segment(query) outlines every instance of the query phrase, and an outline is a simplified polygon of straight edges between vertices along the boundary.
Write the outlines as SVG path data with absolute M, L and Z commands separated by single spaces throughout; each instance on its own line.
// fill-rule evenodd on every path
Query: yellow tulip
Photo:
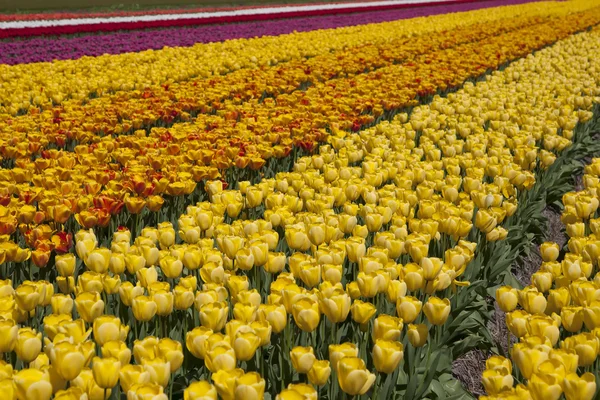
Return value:
M 398 299 L 396 307 L 397 313 L 400 318 L 406 323 L 411 323 L 415 321 L 421 311 L 422 307 L 422 302 L 416 298 L 411 296 L 406 296 Z
M 557 243 L 549 242 L 543 242 L 540 247 L 540 253 L 544 262 L 557 261 L 560 251 L 559 245 Z
M 79 400 L 83 398 L 87 397 L 87 393 L 81 388 L 73 386 L 66 390 L 60 390 L 56 392 L 54 396 L 54 400 Z
M 103 358 L 107 358 L 111 357 L 116 359 L 120 361 L 122 368 L 130 363 L 132 353 L 125 342 L 121 340 L 105 342 L 101 349 Z
M 100 296 L 99 292 L 83 292 L 76 297 L 75 302 L 76 308 L 78 313 L 85 322 L 91 323 L 104 312 L 105 305 Z
M 249 372 L 236 379 L 236 386 L 234 394 L 234 399 L 241 400 L 258 400 L 263 399 L 264 395 L 265 385 L 265 381 L 258 373 L 254 372 Z
M 15 349 L 16 354 L 23 362 L 28 363 L 32 361 L 37 357 L 41 350 L 42 344 L 42 333 L 37 333 L 31 328 L 20 328 L 18 332 L 16 344 Z
M 544 313 L 547 303 L 545 296 L 534 287 L 527 287 L 520 291 L 519 292 L 519 302 L 526 311 L 531 314 L 539 314 Z
M 144 288 L 138 283 L 135 287 L 131 282 L 125 281 L 127 282 L 123 282 L 119 288 L 119 296 L 121 301 L 125 306 L 130 307 L 132 304 L 133 299 L 144 294 Z
M 254 256 L 251 249 L 247 248 L 242 248 L 236 253 L 235 262 L 235 266 L 240 269 L 246 271 L 250 271 L 254 266 Z
M 98 386 L 94 380 L 92 370 L 89 368 L 84 368 L 81 372 L 76 378 L 71 381 L 70 386 L 76 388 L 83 390 L 88 396 L 88 398 L 97 399 L 105 399 L 104 390 Z M 107 389 L 107 395 L 112 391 Z M 56 387 L 53 389 L 56 390 Z M 65 384 L 66 387 L 66 381 Z
M 330 344 L 328 348 L 329 352 L 329 359 L 333 368 L 333 370 L 337 371 L 338 364 L 341 359 L 345 357 L 358 357 L 358 347 L 353 343 L 346 342 L 341 344 Z
M 23 369 L 14 375 L 13 380 L 16 391 L 16 396 L 18 400 L 27 400 L 31 399 L 48 400 L 52 397 L 52 387 L 48 373 L 34 369 Z
M 145 370 L 144 366 L 140 365 L 134 365 L 128 364 L 121 367 L 119 374 L 119 380 L 122 390 L 127 393 L 135 384 L 141 384 L 150 383 L 150 374 Z
M 428 335 L 428 329 L 427 325 L 423 324 L 419 324 L 415 325 L 409 323 L 407 333 L 409 341 L 413 347 L 417 347 L 416 348 L 424 346 L 427 341 Z
M 21 309 L 28 312 L 32 310 L 39 304 L 41 296 L 35 285 L 31 284 L 23 284 L 15 289 L 14 296 L 17 306 Z
M 482 378 L 482 382 L 486 391 L 490 395 L 496 395 L 504 391 L 509 391 L 513 387 L 514 381 L 513 377 L 510 373 L 506 368 L 498 368 L 496 369 L 487 369 L 483 371 Z
M 592 302 L 589 306 L 583 308 L 583 316 L 586 328 L 587 328 L 591 331 L 600 326 L 600 300 Z
M 423 310 L 429 322 L 433 325 L 439 326 L 444 324 L 448 318 L 450 311 L 450 302 L 448 298 L 440 299 L 436 297 L 429 297 L 427 303 L 423 306 Z
M 106 358 L 94 357 L 92 364 L 92 369 L 94 380 L 99 387 L 105 389 L 113 388 L 118 382 L 121 365 L 119 361 L 112 357 Z
M 153 383 L 139 383 L 133 385 L 127 393 L 127 398 L 133 400 L 167 400 L 168 396 L 164 392 L 163 386 Z
M 584 320 L 584 312 L 583 307 L 573 306 L 566 306 L 561 308 L 560 315 L 563 328 L 569 332 L 575 333 L 578 332 L 582 329 Z
M 526 324 L 530 314 L 522 310 L 516 310 L 506 314 L 506 323 L 508 328 L 512 334 L 519 338 L 524 337 L 527 333 L 527 326 Z
M 272 274 L 276 274 L 282 272 L 285 267 L 286 263 L 286 258 L 285 253 L 279 252 L 275 253 L 270 251 L 267 256 L 267 261 L 264 267 L 265 271 Z
M 293 348 L 290 352 L 290 357 L 293 366 L 295 370 L 299 373 L 305 374 L 309 372 L 316 360 L 313 348 L 309 346 L 310 347 L 302 347 L 298 346 Z
M 142 295 L 142 296 L 135 297 L 132 301 L 132 309 L 134 317 L 137 321 L 148 321 L 152 319 L 156 313 L 158 308 L 157 304 L 153 301 L 151 297 L 146 296 Z
M 1 362 L 0 363 L 0 381 L 4 380 L 5 379 L 12 379 L 14 373 L 12 365 L 3 361 Z M 43 369 L 41 367 L 49 365 L 49 361 L 47 356 L 46 355 L 45 359 L 41 364 L 39 368 L 37 366 L 33 365 L 30 364 L 30 368 L 41 369 Z M 44 355 L 45 357 L 45 354 L 41 353 L 40 355 Z M 40 358 L 40 356 L 37 357 L 36 360 Z M 33 363 L 31 364 L 35 363 L 35 359 Z
M 184 400 L 217 400 L 218 395 L 217 393 L 217 389 L 211 384 L 207 381 L 203 380 L 191 383 L 184 391 Z
M 184 287 L 183 285 L 176 285 L 174 289 L 173 288 L 174 300 L 173 305 L 175 309 L 180 310 L 185 310 L 191 307 L 194 302 L 194 293 L 192 289 Z
M 162 271 L 164 275 L 168 278 L 173 279 L 178 278 L 181 274 L 183 269 L 183 265 L 182 261 L 172 256 L 166 256 L 160 260 L 159 264 Z
M 560 334 L 559 327 L 559 323 L 550 317 L 543 315 L 533 315 L 528 318 L 526 324 L 527 330 L 530 335 L 539 336 L 543 336 L 549 339 L 554 347 L 558 341 Z
M 234 318 L 245 323 L 251 323 L 256 319 L 257 315 L 257 308 L 255 305 L 245 304 L 239 302 L 235 304 L 233 312 Z
M 134 339 L 133 353 L 136 364 L 141 364 L 143 359 L 153 359 L 157 357 L 158 353 L 158 338 L 151 336 L 146 336 L 143 340 Z
M 298 391 L 291 389 L 284 389 L 276 396 L 276 400 L 307 400 L 306 396 L 303 394 L 298 392 Z
M 563 349 L 552 349 L 549 353 L 549 359 L 557 361 L 561 363 L 564 367 L 567 374 L 569 373 L 576 372 L 578 365 L 578 357 L 577 353 L 573 350 Z
M 423 257 L 420 261 L 420 265 L 423 272 L 423 278 L 430 281 L 434 279 L 440 272 L 442 268 L 443 264 L 443 260 L 433 257 Z
M 316 389 L 311 385 L 306 383 L 296 383 L 294 384 L 290 383 L 287 388 L 303 395 L 306 400 L 317 400 L 318 396 Z
M 376 370 L 390 375 L 398 366 L 404 355 L 402 343 L 396 341 L 381 339 L 377 339 L 373 348 L 373 359 Z
M 56 368 L 56 370 L 62 379 L 69 381 L 75 379 L 81 372 L 85 364 L 85 358 L 80 346 L 72 344 L 66 341 L 55 344 L 52 349 L 53 359 L 53 364 Z
M 287 314 L 284 306 L 271 304 L 263 305 L 261 304 L 258 309 L 258 319 L 262 321 L 267 321 L 270 325 L 275 333 L 279 333 L 283 331 L 287 323 Z
M 513 311 L 516 307 L 518 302 L 518 290 L 509 286 L 502 286 L 496 290 L 496 300 L 500 309 L 506 313 Z
M 562 389 L 560 384 L 553 375 L 539 374 L 533 374 L 529 380 L 527 386 L 534 400 L 558 400 L 562 394 Z
M 222 330 L 225 325 L 227 321 L 228 306 L 226 302 L 213 302 L 202 306 L 199 313 L 200 319 L 201 324 L 206 327 L 214 331 L 218 331 Z
M 221 249 L 230 259 L 234 259 L 238 251 L 244 247 L 245 241 L 242 237 L 234 236 L 226 236 L 222 238 L 222 244 Z
M 90 252 L 84 260 L 87 268 L 91 271 L 102 274 L 108 271 L 109 264 L 111 256 L 111 251 L 106 248 L 96 248 Z
M 576 373 L 570 373 L 564 378 L 563 385 L 564 393 L 567 400 L 591 400 L 594 396 L 597 386 L 594 375 L 588 372 L 579 377 Z
M 528 347 L 526 343 L 516 343 L 512 349 L 511 357 L 525 378 L 529 380 L 533 374 L 537 373 L 539 365 L 548 359 L 548 353 L 538 348 Z
M 389 275 L 381 274 L 375 272 L 365 273 L 360 271 L 357 277 L 357 282 L 360 292 L 360 294 L 364 297 L 370 298 L 375 297 L 378 293 L 382 293 L 386 291 L 390 280 Z
M 237 379 L 244 375 L 244 371 L 240 368 L 236 368 L 231 370 L 219 370 L 212 374 L 211 378 L 217 390 L 219 396 L 224 400 L 233 400 L 235 395 L 235 390 L 237 383 Z
M 121 327 L 121 320 L 117 317 L 108 315 L 104 315 L 96 318 L 93 323 L 93 328 L 94 338 L 98 345 L 102 346 L 106 343 L 110 341 L 123 340 L 127 333 L 129 327 Z
M 260 339 L 255 333 L 251 332 L 237 332 L 233 341 L 233 346 L 235 353 L 237 359 L 241 361 L 248 361 L 252 359 L 261 343 Z
M 319 302 L 320 308 L 330 321 L 334 323 L 340 323 L 345 321 L 350 311 L 350 307 L 351 301 L 350 296 L 341 289 L 338 289 L 327 297 L 323 296 L 319 296 Z
M 220 370 L 230 371 L 236 368 L 236 360 L 235 353 L 234 349 L 228 346 L 222 344 L 214 347 L 206 352 L 205 362 L 207 367 L 210 371 L 214 373 Z
M 357 357 L 345 357 L 340 360 L 337 367 L 338 375 L 338 381 L 342 390 L 346 393 L 353 396 L 358 395 L 363 395 L 368 391 L 375 381 L 376 376 L 367 370 L 365 363 L 363 360 Z
M 142 364 L 144 367 L 145 371 L 149 373 L 150 377 L 150 382 L 165 387 L 167 386 L 171 377 L 171 367 L 170 362 L 162 357 L 160 356 L 153 359 L 142 359 Z
M 213 332 L 211 329 L 202 326 L 194 328 L 192 331 L 186 333 L 186 346 L 189 351 L 197 358 L 204 359 L 206 352 L 204 344 L 206 340 Z
M 403 325 L 403 323 L 401 319 L 384 314 L 381 314 L 374 320 L 372 336 L 374 341 L 381 339 L 391 340 L 393 341 L 399 339 Z
M 549 290 L 547 301 L 547 306 L 546 313 L 560 313 L 562 308 L 569 305 L 571 300 L 571 296 L 567 287 L 563 287 L 561 288 L 553 289 Z
M 409 291 L 414 292 L 424 287 L 424 282 L 423 269 L 414 263 L 410 263 L 405 265 L 402 269 L 402 273 L 404 274 L 404 280 Z
M 377 310 L 374 304 L 368 302 L 364 302 L 360 300 L 354 300 L 350 309 L 354 321 L 360 324 L 365 324 L 375 315 Z
M 331 372 L 330 362 L 327 360 L 315 360 L 312 366 L 308 372 L 308 378 L 310 383 L 317 386 L 322 386 L 326 384 L 329 379 Z
M 15 348 L 17 341 L 19 329 L 17 324 L 12 319 L 8 319 L 0 318 L 0 352 L 5 353 L 11 352 Z
M 318 303 L 316 301 L 309 298 L 303 298 L 293 304 L 292 309 L 293 318 L 299 328 L 306 332 L 311 332 L 316 329 L 320 321 L 320 311 Z
M 173 373 L 179 369 L 183 363 L 184 356 L 183 353 L 183 348 L 180 342 L 174 340 L 169 338 L 162 338 L 158 343 L 158 354 L 163 358 L 170 363 L 171 373 Z
M 578 356 L 578 365 L 583 367 L 592 365 L 597 358 L 600 346 L 600 339 L 591 333 L 587 332 L 565 338 L 561 343 L 561 348 L 569 350 L 574 350 Z
M 68 254 L 56 255 L 55 260 L 55 265 L 57 270 L 60 275 L 64 277 L 69 276 L 73 276 L 76 264 L 76 259 L 75 255 L 71 253 L 66 253 Z

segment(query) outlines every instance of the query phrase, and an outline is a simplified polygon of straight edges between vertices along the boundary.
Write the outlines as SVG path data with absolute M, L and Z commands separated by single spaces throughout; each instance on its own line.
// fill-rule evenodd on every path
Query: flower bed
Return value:
M 285 34 L 295 31 L 299 32 L 405 19 L 423 16 L 465 11 L 511 4 L 521 4 L 532 0 L 490 0 L 486 1 L 464 2 L 445 5 L 433 5 L 396 10 L 362 12 L 348 15 L 296 18 L 289 20 L 272 20 L 211 26 L 185 27 L 133 31 L 94 35 L 85 35 L 70 37 L 54 37 L 44 38 L 36 37 L 25 39 L 0 41 L 0 64 L 17 64 L 81 58 L 85 56 L 96 56 L 104 54 L 117 54 L 129 52 L 137 52 L 150 49 L 158 50 L 166 46 L 170 47 L 191 46 L 197 43 L 205 43 L 240 38 L 249 38 Z
M 594 55 L 600 51 L 600 8 L 583 0 L 518 16 L 514 7 L 469 23 L 450 19 L 435 32 L 419 23 L 388 33 L 388 41 L 353 30 L 319 54 L 232 72 L 222 77 L 155 84 L 146 91 L 126 90 L 94 100 L 84 97 L 32 108 L 22 117 L 4 115 L 0 145 L 0 348 L 0 390 L 10 399 L 128 398 L 132 400 L 201 399 L 388 399 L 459 398 L 468 396 L 450 374 L 453 360 L 474 348 L 495 346 L 486 326 L 491 316 L 490 293 L 511 279 L 510 268 L 539 230 L 545 203 L 553 203 L 567 190 L 578 160 L 600 149 L 591 137 L 599 122 L 600 62 Z M 597 224 L 599 162 L 587 167 L 583 192 L 565 194 L 563 219 L 571 237 L 564 260 L 555 245 L 543 245 L 544 264 L 526 289 L 501 288 L 495 293 L 500 306 L 512 313 L 507 323 L 519 341 L 509 358 L 491 357 L 483 381 L 491 398 L 541 398 L 594 399 L 598 381 L 598 283 L 589 280 L 598 265 Z M 195 109 L 177 122 L 168 104 Z M 216 97 L 200 107 L 196 86 Z M 139 113 L 129 128 L 123 104 Z M 364 32 L 391 27 L 369 25 Z M 137 102 L 147 107 L 146 114 L 134 107 Z

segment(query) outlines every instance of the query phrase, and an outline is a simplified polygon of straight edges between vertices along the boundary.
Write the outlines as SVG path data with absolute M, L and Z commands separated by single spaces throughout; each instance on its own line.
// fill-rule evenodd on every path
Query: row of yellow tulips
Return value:
M 256 68 L 319 55 L 348 48 L 369 44 L 386 43 L 389 37 L 410 37 L 415 35 L 439 32 L 455 26 L 464 26 L 488 19 L 490 14 L 534 16 L 548 11 L 553 15 L 561 15 L 590 8 L 590 1 L 577 1 L 567 3 L 545 2 L 505 7 L 501 8 L 480 10 L 454 14 L 448 14 L 382 23 L 306 32 L 262 38 L 230 40 L 220 43 L 199 44 L 191 47 L 165 48 L 160 50 L 82 58 L 77 60 L 71 60 L 10 66 L 0 65 L 0 75 L 4 84 L 0 90 L 0 113 L 14 113 L 36 107 L 46 108 L 70 99 L 80 102 L 89 100 L 90 95 L 104 96 L 116 91 L 141 90 L 156 85 L 166 85 L 196 77 L 208 77 L 221 75 L 243 68 Z
M 125 224 L 132 229 L 137 229 L 138 221 L 148 215 L 162 221 L 167 216 L 173 218 L 183 210 L 183 199 L 198 198 L 204 192 L 195 182 L 220 177 L 219 169 L 229 168 L 234 160 L 237 167 L 262 168 L 268 155 L 285 156 L 292 148 L 282 144 L 254 145 L 250 139 L 258 128 L 272 131 L 264 136 L 272 143 L 281 143 L 285 136 L 290 142 L 312 150 L 318 140 L 326 139 L 327 133 L 324 127 L 317 128 L 313 125 L 328 114 L 336 137 L 343 137 L 346 129 L 373 121 L 376 107 L 393 109 L 414 103 L 414 95 L 458 85 L 465 79 L 550 42 L 569 33 L 596 22 L 600 16 L 596 9 L 584 14 L 566 17 L 567 22 L 555 20 L 470 44 L 466 44 L 419 57 L 413 65 L 392 66 L 354 78 L 335 79 L 336 88 L 321 83 L 302 93 L 302 99 L 279 95 L 278 102 L 244 103 L 239 107 L 247 117 L 244 124 L 214 116 L 205 116 L 210 120 L 225 124 L 224 128 L 201 134 L 196 133 L 207 122 L 198 117 L 194 124 L 176 124 L 168 130 L 154 128 L 149 138 L 141 135 L 102 139 L 100 143 L 76 148 L 75 154 L 50 150 L 45 153 L 47 158 L 39 158 L 35 161 L 17 160 L 18 167 L 3 170 L 4 189 L 0 219 L 4 222 L 2 234 L 11 235 L 14 242 L 25 242 L 39 253 L 39 267 L 48 261 L 53 250 L 61 251 L 71 241 L 67 233 L 52 235 L 66 223 L 68 232 L 74 225 L 72 214 L 77 213 L 77 222 L 85 228 Z M 271 175 L 287 167 L 272 160 L 264 171 Z M 392 104 L 380 87 L 399 87 Z M 232 183 L 249 175 L 231 170 L 226 177 Z M 354 103 L 358 97 L 358 103 L 375 104 L 372 114 L 361 114 L 367 109 Z M 9 259 L 19 260 L 27 255 L 6 252 Z M 563 138 L 555 141 L 554 147 L 560 149 L 568 143 Z M 566 129 L 573 126 L 576 121 L 571 118 L 563 124 Z M 526 168 L 530 161 L 522 154 L 519 159 Z M 203 147 L 214 147 L 214 141 L 223 149 L 214 151 Z M 170 199 L 165 210 L 161 210 L 165 199 L 161 195 Z M 245 140 L 237 141 L 228 137 L 241 135 Z M 324 112 L 314 109 L 321 102 Z M 41 223 L 51 221 L 52 229 Z M 217 166 L 205 166 L 207 160 Z M 420 123 L 415 122 L 414 128 L 420 129 Z M 349 111 L 337 117 L 336 113 Z M 121 212 L 125 207 L 129 213 Z
M 7 158 L 23 158 L 27 153 L 39 154 L 50 146 L 71 148 L 73 141 L 83 145 L 100 141 L 95 135 L 123 134 L 164 124 L 169 125 L 173 121 L 190 119 L 192 114 L 216 114 L 227 119 L 237 119 L 239 112 L 232 108 L 250 100 L 292 93 L 303 87 L 319 82 L 360 74 L 394 64 L 413 61 L 416 56 L 465 43 L 476 41 L 527 26 L 538 24 L 548 19 L 550 14 L 537 17 L 515 17 L 509 14 L 491 12 L 487 20 L 465 27 L 449 25 L 448 30 L 434 34 L 393 38 L 387 42 L 362 45 L 305 59 L 293 60 L 270 68 L 242 69 L 223 76 L 217 76 L 211 79 L 199 78 L 168 85 L 155 85 L 140 91 L 121 91 L 116 94 L 93 99 L 83 104 L 73 102 L 16 117 L 5 115 L 9 123 L 0 124 L 0 136 L 19 144 L 19 148 L 4 150 L 2 155 Z M 20 142 L 14 131 L 27 133 L 27 142 Z M 506 16 L 502 19 L 498 19 L 498 14 Z

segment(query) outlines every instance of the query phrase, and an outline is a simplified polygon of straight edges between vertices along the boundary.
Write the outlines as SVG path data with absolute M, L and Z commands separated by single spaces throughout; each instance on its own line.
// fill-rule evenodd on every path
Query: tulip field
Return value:
M 68 399 L 154 400 L 473 399 L 591 400 L 600 398 L 600 0 L 528 1 L 444 2 L 394 10 L 393 1 L 370 4 L 364 11 L 299 15 L 253 21 L 248 17 L 211 24 L 188 18 L 169 26 L 160 10 L 148 12 L 146 21 L 131 23 L 144 12 L 106 16 L 122 25 L 92 24 L 96 13 L 77 26 L 78 14 L 0 14 L 0 392 L 5 399 L 31 400 Z M 468 368 L 482 389 L 474 392 L 452 365 L 474 351 L 487 360 Z M 558 210 L 565 244 L 549 240 L 546 209 Z M 542 258 L 523 286 L 524 258 L 537 251 Z

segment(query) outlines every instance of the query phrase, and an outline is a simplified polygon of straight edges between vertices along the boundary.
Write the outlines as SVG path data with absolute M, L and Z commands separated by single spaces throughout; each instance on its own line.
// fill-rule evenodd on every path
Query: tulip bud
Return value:
M 361 395 L 365 394 L 371 387 L 375 381 L 376 376 L 367 370 L 365 363 L 363 360 L 357 357 L 345 357 L 339 361 L 337 369 L 338 373 L 338 379 L 341 389 L 346 393 L 352 396 Z
M 119 372 L 119 379 L 121 387 L 124 392 L 128 392 L 134 385 L 139 384 L 145 384 L 150 383 L 150 375 L 145 369 L 142 365 L 134 365 L 129 364 L 122 366 Z
M 427 302 L 423 307 L 423 311 L 431 324 L 436 326 L 443 325 L 446 321 L 449 315 L 450 311 L 450 302 L 448 298 L 440 299 L 436 297 L 430 297 Z
M 55 260 L 55 265 L 59 274 L 62 276 L 73 276 L 76 264 L 76 259 L 74 254 L 70 253 L 60 255 L 56 255 Z
M 41 350 L 42 344 L 42 333 L 37 333 L 31 328 L 20 328 L 18 333 L 15 350 L 18 356 L 23 362 L 28 363 L 32 361 L 37 357 Z
M 509 312 L 513 311 L 516 307 L 518 302 L 518 291 L 510 286 L 502 286 L 496 290 L 496 300 L 501 310 L 505 312 Z
M 315 360 L 308 372 L 308 378 L 311 384 L 318 386 L 322 386 L 326 384 L 328 380 L 331 373 L 330 362 L 326 360 Z
M 390 374 L 397 368 L 404 355 L 403 350 L 403 346 L 400 342 L 382 339 L 377 339 L 373 348 L 373 359 L 375 367 L 379 372 Z
M 220 370 L 230 371 L 235 369 L 237 362 L 234 349 L 229 345 L 219 344 L 214 347 L 214 348 L 207 350 L 205 360 L 206 367 L 212 372 L 214 373 Z
M 560 251 L 559 245 L 557 243 L 549 242 L 544 242 L 540 247 L 540 251 L 543 261 L 546 262 L 556 261 L 559 255 Z
M 81 350 L 80 345 L 75 345 L 65 341 L 54 345 L 52 349 L 53 355 L 53 364 L 56 368 L 56 370 L 62 379 L 69 381 L 75 379 L 81 372 L 85 364 L 85 357 Z
M 78 313 L 84 321 L 88 323 L 92 323 L 95 319 L 103 313 L 105 304 L 101 299 L 99 292 L 83 292 L 76 297 L 75 302 L 76 308 Z
M 411 296 L 406 296 L 398 299 L 396 307 L 397 313 L 400 318 L 406 323 L 411 323 L 415 321 L 421 311 L 422 307 L 422 302 L 416 298 Z
M 102 354 L 103 358 L 108 358 L 112 357 L 120 361 L 122 367 L 129 365 L 131 358 L 132 353 L 123 340 L 116 340 L 107 342 L 102 346 Z
M 314 353 L 313 347 L 302 347 L 298 346 L 293 348 L 290 352 L 290 357 L 293 366 L 295 370 L 299 373 L 305 374 L 309 372 L 313 365 L 316 359 Z
M 368 323 L 371 318 L 375 315 L 377 310 L 374 304 L 368 302 L 364 302 L 360 300 L 355 300 L 351 307 L 352 317 L 354 321 L 362 325 Z
M 303 298 L 292 305 L 292 313 L 295 322 L 300 329 L 306 332 L 311 332 L 316 329 L 320 321 L 320 310 L 317 302 L 309 298 Z
M 143 296 L 138 296 L 132 299 L 132 309 L 134 317 L 137 321 L 148 321 L 152 319 L 156 313 L 158 308 L 157 304 L 153 301 L 151 297 L 142 295 Z
M 409 324 L 407 333 L 409 341 L 413 347 L 417 347 L 416 348 L 424 346 L 427 341 L 428 334 L 428 330 L 427 325 L 423 324 L 416 324 L 418 325 Z

